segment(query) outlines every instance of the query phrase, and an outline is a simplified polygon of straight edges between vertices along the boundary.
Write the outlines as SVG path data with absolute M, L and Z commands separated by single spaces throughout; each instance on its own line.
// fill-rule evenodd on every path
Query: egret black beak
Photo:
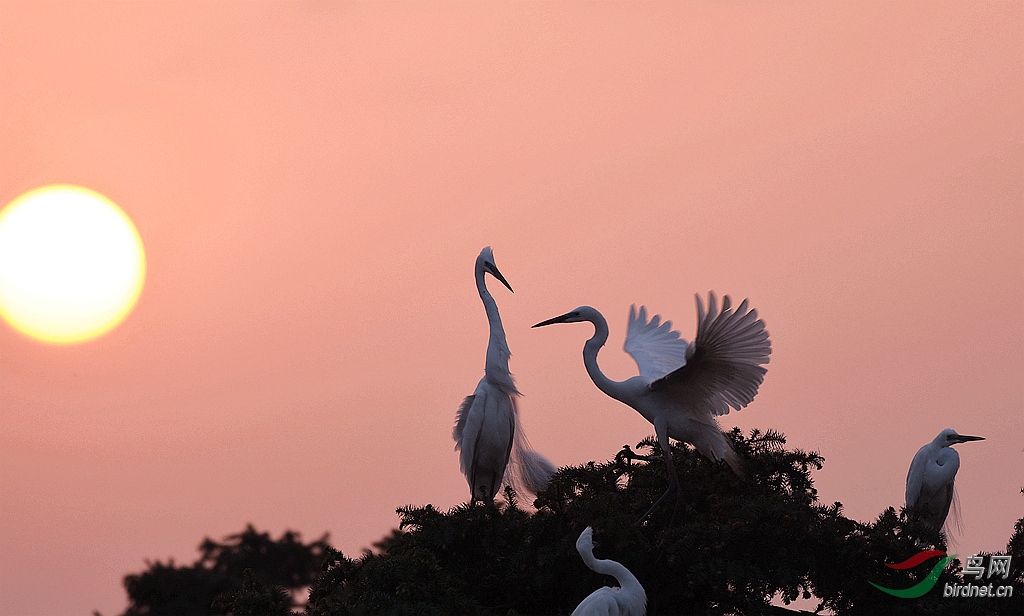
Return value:
M 956 440 L 961 443 L 964 442 L 983 440 L 985 440 L 985 437 L 962 435 L 957 435 Z
M 574 312 L 570 312 L 565 314 L 543 321 L 532 326 L 532 328 L 544 326 L 552 324 L 561 323 L 567 322 L 568 318 L 574 315 Z
M 510 291 L 514 293 L 513 289 L 504 277 L 497 268 L 498 267 L 488 264 L 487 269 L 489 273 L 490 273 Z

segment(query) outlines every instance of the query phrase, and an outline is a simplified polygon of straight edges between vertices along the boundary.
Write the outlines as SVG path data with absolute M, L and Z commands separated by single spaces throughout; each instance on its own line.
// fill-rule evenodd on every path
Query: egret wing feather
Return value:
M 457 451 L 461 450 L 464 431 L 470 409 L 475 399 L 475 395 L 470 395 L 465 398 L 457 411 L 455 424 L 453 428 L 452 436 L 456 443 L 455 450 Z
M 491 500 L 499 490 L 504 478 L 515 434 L 515 415 L 512 399 L 498 390 L 486 380 L 482 379 L 475 392 L 465 414 L 461 445 L 460 468 L 467 479 L 472 497 L 482 500 Z
M 925 449 L 922 447 L 913 459 L 908 472 L 906 488 L 906 507 L 913 507 L 917 505 L 921 494 L 924 473 L 927 463 L 924 453 Z
M 749 309 L 745 299 L 734 312 L 729 296 L 724 296 L 720 311 L 713 291 L 710 295 L 706 313 L 700 295 L 696 296 L 698 319 L 697 335 L 685 365 L 650 383 L 650 390 L 665 392 L 696 413 L 708 412 L 715 416 L 726 414 L 732 409 L 738 410 L 748 405 L 754 398 L 767 370 L 762 366 L 769 362 L 771 347 L 768 332 L 754 309 Z
M 668 374 L 686 364 L 688 343 L 680 337 L 679 332 L 673 330 L 671 321 L 661 322 L 660 315 L 654 315 L 648 322 L 646 306 L 641 306 L 638 313 L 634 304 L 630 309 L 624 350 L 633 357 L 640 371 L 641 376 L 652 381 Z

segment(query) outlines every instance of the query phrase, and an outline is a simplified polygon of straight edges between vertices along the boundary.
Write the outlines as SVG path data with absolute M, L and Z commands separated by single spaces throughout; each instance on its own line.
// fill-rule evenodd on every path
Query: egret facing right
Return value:
M 929 443 L 920 448 L 914 457 L 907 476 L 906 493 L 906 507 L 928 506 L 928 515 L 923 521 L 937 529 L 941 529 L 946 526 L 947 517 L 954 499 L 954 480 L 960 464 L 958 452 L 951 445 L 972 441 L 984 440 L 984 437 L 961 435 L 952 429 L 944 429 Z
M 556 469 L 548 460 L 530 448 L 520 425 L 516 400 L 520 395 L 507 365 L 511 355 L 496 303 L 485 285 L 485 274 L 490 274 L 512 292 L 511 287 L 497 268 L 491 248 L 486 246 L 480 253 L 475 264 L 475 279 L 478 293 L 483 303 L 489 324 L 490 332 L 486 353 L 485 372 L 473 395 L 467 396 L 458 410 L 452 436 L 456 443 L 455 449 L 460 451 L 460 468 L 467 480 L 471 493 L 470 501 L 492 501 L 503 483 L 524 489 L 535 494 L 545 487 Z

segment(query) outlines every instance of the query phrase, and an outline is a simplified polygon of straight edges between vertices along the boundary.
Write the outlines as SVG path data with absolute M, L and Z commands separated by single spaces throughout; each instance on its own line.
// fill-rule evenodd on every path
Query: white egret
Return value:
M 460 467 L 468 482 L 471 492 L 471 503 L 477 500 L 492 501 L 503 482 L 536 494 L 545 487 L 556 469 L 548 460 L 531 449 L 520 426 L 516 399 L 521 395 L 508 368 L 510 353 L 496 303 L 486 288 L 484 276 L 488 272 L 512 292 L 511 287 L 495 265 L 491 247 L 486 247 L 480 252 L 475 265 L 475 277 L 477 288 L 488 318 L 490 333 L 486 354 L 485 374 L 478 384 L 474 394 L 466 397 L 457 412 L 453 435 L 456 450 L 460 452 Z
M 637 579 L 626 567 L 615 561 L 594 558 L 593 527 L 587 527 L 581 534 L 576 543 L 576 547 L 584 562 L 592 570 L 601 574 L 613 576 L 619 583 L 619 587 L 602 587 L 586 597 L 572 613 L 572 616 L 644 616 L 646 612 L 647 597 L 643 588 Z
M 924 521 L 936 529 L 941 529 L 946 526 L 947 517 L 955 497 L 954 480 L 960 464 L 958 452 L 951 445 L 972 441 L 984 440 L 984 437 L 961 435 L 949 428 L 943 430 L 930 442 L 920 448 L 913 458 L 907 477 L 906 490 L 906 507 L 927 507 L 928 513 Z M 958 523 L 954 504 L 954 524 Z
M 690 344 L 657 315 L 648 322 L 646 308 L 631 306 L 624 349 L 637 363 L 641 375 L 620 382 L 610 379 L 601 372 L 596 359 L 599 351 L 606 342 L 609 332 L 606 320 L 595 308 L 584 306 L 533 326 L 590 321 L 595 327 L 595 335 L 585 342 L 583 352 L 585 368 L 596 386 L 607 395 L 633 408 L 653 425 L 666 462 L 670 486 L 655 506 L 671 493 L 677 493 L 677 507 L 679 484 L 672 460 L 669 438 L 690 443 L 706 457 L 727 462 L 737 474 L 743 475 L 740 460 L 714 418 L 745 406 L 753 400 L 763 379 L 771 350 L 769 338 L 763 322 L 744 300 L 734 313 L 728 296 L 723 297 L 722 310 L 718 311 L 716 297 L 712 291 L 706 314 L 700 295 L 696 296 L 698 323 L 696 337 Z M 641 523 L 653 511 L 653 507 L 641 519 Z

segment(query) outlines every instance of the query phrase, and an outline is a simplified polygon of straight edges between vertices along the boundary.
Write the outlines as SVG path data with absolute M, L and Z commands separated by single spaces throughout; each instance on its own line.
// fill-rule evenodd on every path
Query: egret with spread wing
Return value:
M 516 400 L 520 395 L 508 367 L 510 353 L 496 303 L 486 288 L 484 273 L 490 274 L 511 291 L 511 287 L 495 265 L 491 247 L 486 247 L 480 252 L 475 265 L 475 277 L 477 288 L 488 318 L 490 333 L 486 354 L 485 372 L 473 395 L 466 397 L 458 410 L 453 435 L 456 450 L 460 452 L 460 467 L 468 482 L 471 492 L 471 503 L 477 500 L 492 501 L 503 482 L 536 494 L 545 487 L 556 469 L 549 461 L 531 449 L 520 427 Z
M 944 429 L 929 443 L 920 448 L 913 459 L 907 476 L 906 493 L 906 507 L 927 507 L 928 513 L 924 521 L 936 529 L 946 528 L 947 517 L 955 498 L 954 480 L 960 464 L 958 453 L 950 445 L 985 439 L 983 437 L 962 435 L 951 429 Z M 954 514 L 953 523 L 958 524 L 958 519 Z
M 679 483 L 672 461 L 669 438 L 690 443 L 706 457 L 727 462 L 737 474 L 742 474 L 740 461 L 714 417 L 745 407 L 753 400 L 763 379 L 771 350 L 769 338 L 763 322 L 744 300 L 734 312 L 728 295 L 723 298 L 721 312 L 712 291 L 706 313 L 700 296 L 696 296 L 698 323 L 696 338 L 690 344 L 657 315 L 648 321 L 646 307 L 631 307 L 624 349 L 637 363 L 641 375 L 620 382 L 610 379 L 601 372 L 596 359 L 599 351 L 606 342 L 609 332 L 606 320 L 595 308 L 585 306 L 533 326 L 589 321 L 595 326 L 595 334 L 583 346 L 584 365 L 595 385 L 604 393 L 636 410 L 653 425 L 668 468 L 669 488 L 654 506 L 671 493 L 679 494 Z M 641 519 L 641 523 L 653 511 L 653 507 Z
M 572 613 L 572 616 L 645 616 L 647 599 L 645 591 L 637 579 L 626 567 L 615 561 L 594 558 L 593 551 L 594 545 L 592 527 L 587 527 L 577 540 L 576 547 L 585 564 L 595 572 L 612 576 L 619 582 L 619 587 L 602 587 L 586 597 Z

